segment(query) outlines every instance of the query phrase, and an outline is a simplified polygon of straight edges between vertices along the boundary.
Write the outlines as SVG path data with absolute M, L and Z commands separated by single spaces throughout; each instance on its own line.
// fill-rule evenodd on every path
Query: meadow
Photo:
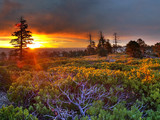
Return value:
M 159 120 L 160 118 L 160 59 L 156 58 L 148 58 L 138 59 L 129 57 L 123 54 L 113 54 L 106 57 L 99 57 L 95 55 L 75 58 L 57 57 L 53 57 L 26 59 L 22 61 L 0 61 L 0 90 L 6 92 L 9 102 L 0 109 L 0 119 L 3 120 L 9 119 L 10 120 L 54 120 L 52 119 L 59 120 Z

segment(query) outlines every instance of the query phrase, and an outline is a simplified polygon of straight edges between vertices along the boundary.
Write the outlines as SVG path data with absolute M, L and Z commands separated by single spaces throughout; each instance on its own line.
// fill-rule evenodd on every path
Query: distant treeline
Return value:
M 54 51 L 50 52 L 46 51 L 36 53 L 33 51 L 26 51 L 24 55 L 24 58 L 34 58 L 31 56 L 41 57 L 39 58 L 44 57 L 42 58 L 47 57 L 79 57 L 88 55 L 87 50 L 74 50 L 76 51 L 70 50 L 72 51 Z M 0 55 L 0 60 L 18 60 L 18 56 L 14 50 L 10 51 L 8 55 L 6 52 L 1 52 Z
M 150 46 L 145 43 L 145 41 L 140 38 L 136 41 L 132 40 L 128 41 L 130 42 L 125 45 L 127 46 L 123 46 L 123 47 L 119 45 L 118 44 L 116 36 L 116 32 L 115 35 L 115 42 L 112 46 L 110 43 L 109 39 L 106 40 L 103 35 L 101 31 L 100 34 L 99 41 L 97 45 L 95 43 L 92 39 L 92 38 L 90 33 L 89 38 L 90 43 L 87 47 L 87 49 L 86 51 L 88 55 L 92 55 L 97 54 L 100 56 L 107 56 L 108 54 L 115 53 L 123 53 L 127 54 L 132 57 L 138 58 L 149 57 L 160 57 L 160 42 Z
M 86 50 L 78 50 L 74 51 L 70 50 L 72 51 L 57 51 L 49 52 L 45 51 L 40 53 L 38 53 L 39 58 L 40 56 L 43 57 L 77 57 L 84 56 L 88 55 Z
M 137 40 L 136 41 L 132 40 L 127 43 L 126 46 L 121 46 L 116 43 L 116 44 L 111 45 L 111 44 L 108 38 L 106 41 L 103 35 L 101 31 L 100 33 L 100 37 L 97 46 L 93 40 L 92 41 L 91 34 L 89 40 L 89 44 L 86 49 L 82 50 L 84 49 L 75 50 L 77 49 L 69 50 L 54 50 L 50 49 L 50 51 L 44 50 L 40 52 L 37 51 L 39 50 L 34 50 L 24 49 L 23 52 L 24 53 L 23 57 L 26 58 L 34 58 L 31 56 L 42 57 L 78 57 L 92 55 L 107 56 L 108 54 L 115 53 L 122 53 L 127 54 L 132 57 L 138 58 L 149 57 L 149 58 L 160 57 L 160 42 L 150 46 L 145 43 L 145 41 L 140 38 Z M 0 55 L 0 60 L 18 60 L 18 53 L 16 50 L 18 49 L 12 49 L 7 55 L 5 52 L 1 52 Z

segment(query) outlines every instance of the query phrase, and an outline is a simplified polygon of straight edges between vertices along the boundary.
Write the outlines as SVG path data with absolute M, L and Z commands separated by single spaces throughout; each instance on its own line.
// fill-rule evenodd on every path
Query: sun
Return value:
M 41 46 L 41 44 L 37 42 L 32 43 L 34 44 L 27 44 L 27 47 L 31 49 L 40 48 Z

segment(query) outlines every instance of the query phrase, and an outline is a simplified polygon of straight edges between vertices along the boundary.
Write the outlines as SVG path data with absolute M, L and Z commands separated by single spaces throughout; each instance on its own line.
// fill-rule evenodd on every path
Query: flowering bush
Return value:
M 40 59 L 37 64 L 40 65 L 41 70 L 34 71 L 27 69 L 30 71 L 14 71 L 10 70 L 9 73 L 13 82 L 8 91 L 8 97 L 11 102 L 16 106 L 20 107 L 21 106 L 40 119 L 77 119 L 87 120 L 91 119 L 94 120 L 109 119 L 113 120 L 120 119 L 131 119 L 135 120 L 140 119 L 147 119 L 154 118 L 153 115 L 159 115 L 158 109 L 159 111 L 160 97 L 160 77 L 160 73 L 159 69 L 160 65 L 160 59 L 138 59 L 130 58 L 125 56 L 119 57 L 114 56 L 116 62 L 108 62 L 104 60 L 87 60 L 83 58 L 71 58 L 66 60 L 65 58 L 44 59 Z M 141 103 L 137 103 L 138 100 Z

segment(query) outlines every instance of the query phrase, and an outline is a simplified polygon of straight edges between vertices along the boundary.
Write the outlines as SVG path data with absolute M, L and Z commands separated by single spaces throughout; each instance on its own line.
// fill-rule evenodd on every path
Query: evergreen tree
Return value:
M 96 53 L 95 49 L 96 47 L 95 48 L 95 43 L 92 39 L 91 34 L 89 34 L 89 41 L 90 43 L 87 47 L 87 53 L 88 55 L 92 55 Z
M 108 52 L 105 48 L 105 46 L 106 40 L 105 40 L 103 35 L 101 31 L 100 32 L 100 37 L 99 42 L 97 48 L 97 52 L 99 56 L 107 56 Z
M 109 41 L 109 38 L 104 45 L 104 47 L 107 51 L 108 54 L 112 53 L 112 47 Z
M 104 38 L 104 37 L 101 31 L 100 32 L 100 37 L 98 46 L 100 47 L 104 47 L 104 45 L 106 41 Z
M 25 30 L 28 28 L 28 24 L 26 24 L 26 20 L 24 20 L 21 16 L 20 23 L 16 24 L 16 28 L 17 26 L 19 30 L 14 32 L 12 35 L 13 36 L 17 37 L 16 39 L 12 39 L 10 42 L 16 49 L 17 47 L 16 51 L 18 52 L 19 58 L 21 60 L 22 60 L 23 54 L 23 48 L 26 48 L 27 46 L 27 44 L 33 44 L 33 38 L 32 40 L 31 36 L 32 38 L 31 31 Z

